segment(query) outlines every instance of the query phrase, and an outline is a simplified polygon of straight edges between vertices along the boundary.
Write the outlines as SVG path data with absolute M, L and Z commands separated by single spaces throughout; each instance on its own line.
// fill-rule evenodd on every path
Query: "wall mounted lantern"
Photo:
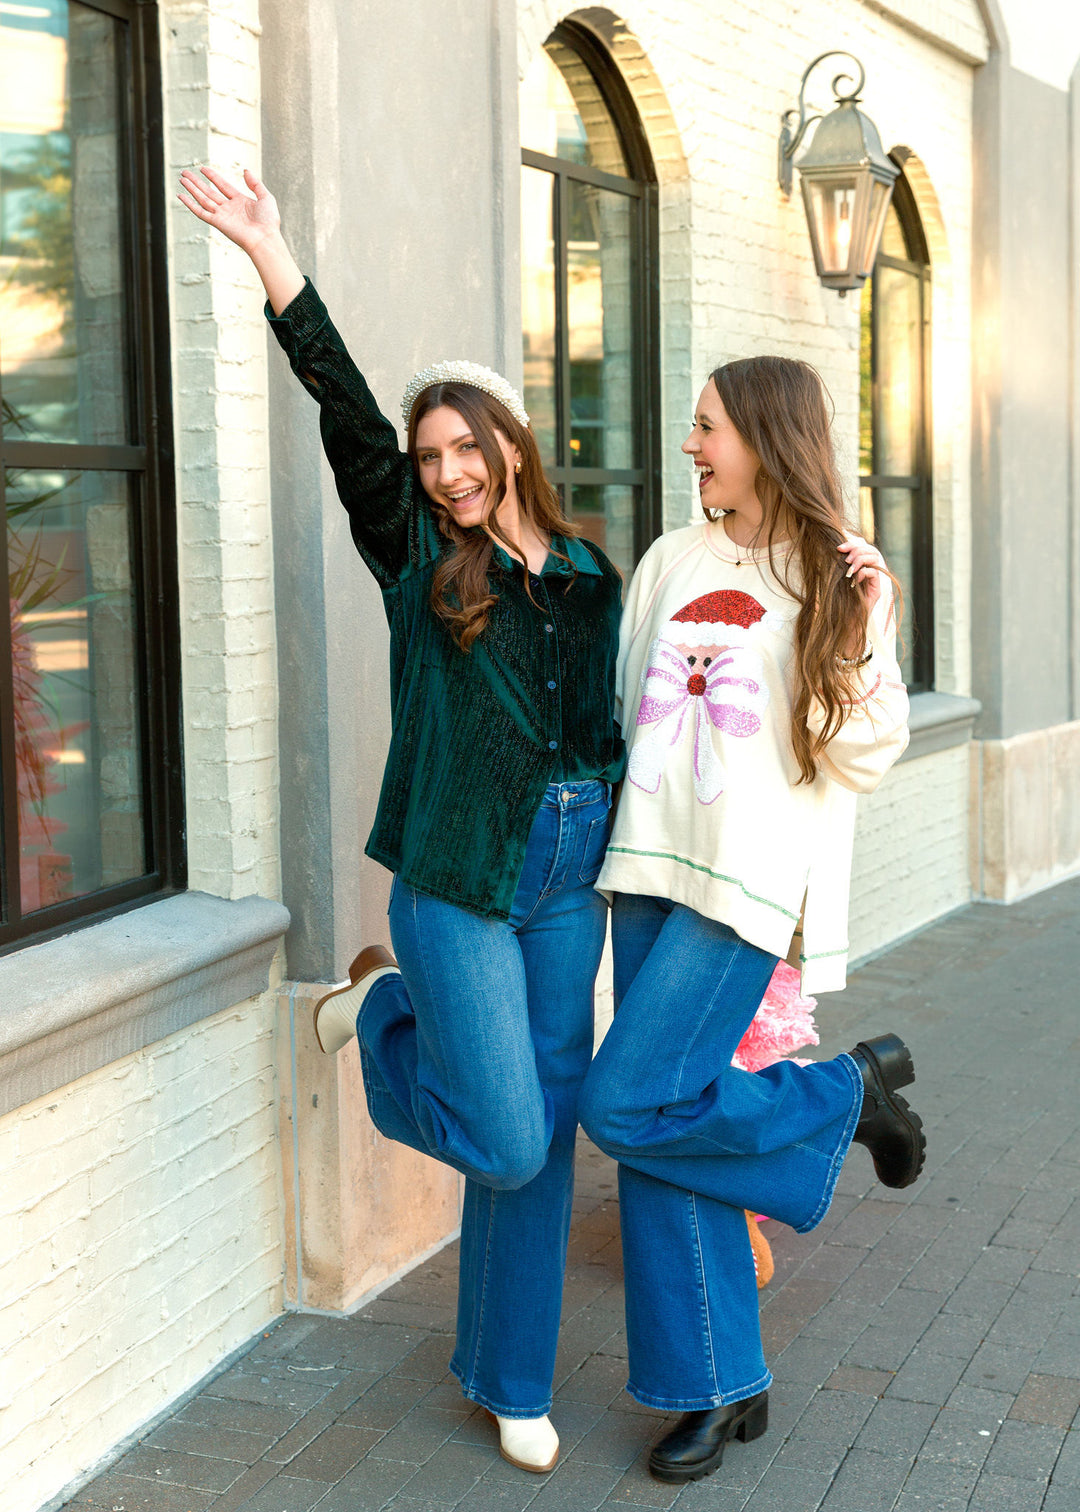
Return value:
M 860 288 L 872 271 L 894 185 L 900 169 L 885 155 L 875 124 L 857 108 L 866 74 L 860 62 L 849 53 L 834 50 L 815 57 L 802 76 L 798 107 L 784 112 L 779 143 L 779 183 L 785 196 L 792 194 L 793 158 L 809 126 L 819 123 L 809 148 L 798 163 L 806 213 L 817 274 L 824 286 L 838 290 L 842 299 L 849 288 Z M 840 72 L 831 82 L 838 107 L 824 115 L 806 116 L 805 91 L 809 75 L 826 57 L 846 56 L 857 65 L 860 74 L 854 88 L 845 93 L 841 85 L 851 85 L 851 76 Z

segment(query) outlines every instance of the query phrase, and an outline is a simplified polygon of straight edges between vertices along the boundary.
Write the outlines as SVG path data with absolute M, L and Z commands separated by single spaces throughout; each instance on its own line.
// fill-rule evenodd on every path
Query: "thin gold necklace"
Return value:
M 726 516 L 723 516 L 721 521 L 725 536 L 736 552 L 736 557 L 734 565 L 738 567 L 749 562 L 750 558 L 742 559 L 739 554 L 742 548 L 739 545 L 731 536 L 727 530 L 726 523 Z

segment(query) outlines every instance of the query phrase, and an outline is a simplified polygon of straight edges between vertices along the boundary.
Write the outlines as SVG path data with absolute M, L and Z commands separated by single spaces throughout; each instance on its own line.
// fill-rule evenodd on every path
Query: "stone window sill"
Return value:
M 942 750 L 965 744 L 972 739 L 974 722 L 981 710 L 979 700 L 938 692 L 925 692 L 911 695 L 909 725 L 911 736 L 909 746 L 900 761 L 908 761 Z
M 271 957 L 289 924 L 288 911 L 280 904 L 255 895 L 235 901 L 199 892 L 185 892 L 0 958 L 0 1115 L 267 989 Z

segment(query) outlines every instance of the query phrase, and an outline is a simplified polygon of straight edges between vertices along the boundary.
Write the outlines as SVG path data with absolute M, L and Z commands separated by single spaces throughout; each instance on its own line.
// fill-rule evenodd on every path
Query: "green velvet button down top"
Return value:
M 390 630 L 391 741 L 375 823 L 365 851 L 413 887 L 492 919 L 508 919 L 531 826 L 549 781 L 590 776 L 617 781 L 626 761 L 613 707 L 621 590 L 619 575 L 603 553 L 574 539 L 557 537 L 552 546 L 570 561 L 549 555 L 541 574 L 532 576 L 530 601 L 523 566 L 496 548 L 489 578 L 497 599 L 485 630 L 466 654 L 430 606 L 432 579 L 439 553 L 451 549 L 439 532 L 412 460 L 400 450 L 394 428 L 379 410 L 310 281 L 280 316 L 266 315 L 300 382 L 319 404 L 322 440 L 358 551 L 379 583 Z

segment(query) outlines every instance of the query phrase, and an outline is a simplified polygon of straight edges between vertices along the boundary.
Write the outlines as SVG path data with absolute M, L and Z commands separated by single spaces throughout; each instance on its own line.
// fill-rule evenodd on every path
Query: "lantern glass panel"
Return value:
M 859 271 L 862 277 L 869 277 L 872 273 L 884 222 L 891 198 L 891 185 L 874 178 L 871 187 L 871 199 L 869 217 L 869 228 L 864 250 L 860 262 Z
M 848 269 L 852 233 L 854 226 L 857 201 L 858 179 L 851 174 L 844 177 L 810 181 L 807 186 L 810 204 L 812 231 L 817 243 L 823 274 L 842 274 Z

